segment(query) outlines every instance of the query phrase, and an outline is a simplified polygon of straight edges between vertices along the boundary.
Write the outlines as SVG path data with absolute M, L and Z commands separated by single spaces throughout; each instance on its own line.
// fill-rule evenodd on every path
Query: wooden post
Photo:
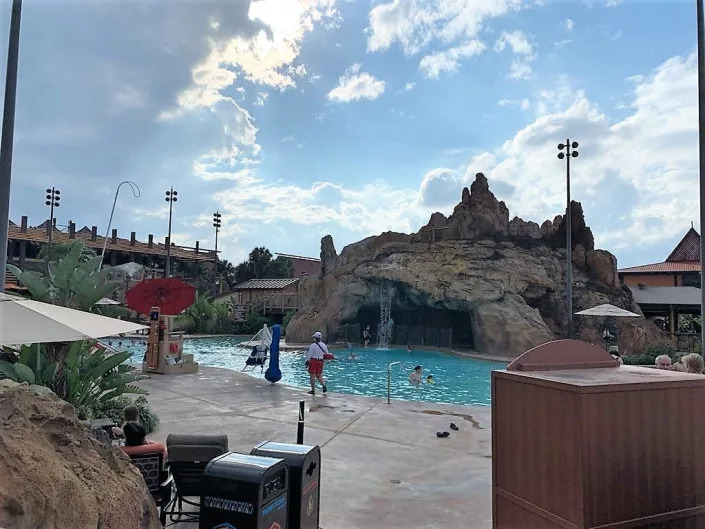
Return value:
M 673 342 L 675 335 L 675 315 L 674 310 L 672 305 L 669 305 L 669 317 L 670 337 Z

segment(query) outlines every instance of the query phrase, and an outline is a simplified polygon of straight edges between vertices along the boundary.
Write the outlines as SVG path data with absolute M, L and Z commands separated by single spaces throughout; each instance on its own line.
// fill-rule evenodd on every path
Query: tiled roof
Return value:
M 251 279 L 237 285 L 233 288 L 234 291 L 247 290 L 277 290 L 282 289 L 297 282 L 299 278 L 275 279 L 268 279 L 265 278 L 261 279 Z
M 700 235 L 692 227 L 686 234 L 666 260 L 668 262 L 700 262 Z
M 131 253 L 166 256 L 166 245 L 155 242 L 151 247 L 146 243 L 137 241 L 132 245 L 130 239 L 117 238 L 116 243 L 112 243 L 112 238 L 108 237 L 107 250 Z M 45 228 L 27 228 L 25 233 L 21 231 L 21 227 L 10 225 L 8 231 L 8 239 L 15 241 L 24 241 L 38 243 L 48 242 L 48 236 Z M 198 253 L 193 249 L 173 245 L 171 249 L 171 256 L 177 259 L 195 261 L 214 261 L 214 251 L 200 248 Z M 105 237 L 97 236 L 95 241 L 91 239 L 91 233 L 75 233 L 75 240 L 81 240 L 90 248 L 102 250 Z M 68 243 L 72 241 L 67 233 L 55 230 L 52 236 L 52 240 L 57 243 Z
M 692 306 L 700 306 L 701 298 L 701 289 L 694 287 L 650 287 L 630 287 L 635 302 L 640 305 L 669 305 Z
M 617 270 L 620 274 L 624 273 L 629 274 L 652 273 L 671 273 L 694 272 L 700 272 L 700 262 L 664 262 L 651 264 L 636 266 Z

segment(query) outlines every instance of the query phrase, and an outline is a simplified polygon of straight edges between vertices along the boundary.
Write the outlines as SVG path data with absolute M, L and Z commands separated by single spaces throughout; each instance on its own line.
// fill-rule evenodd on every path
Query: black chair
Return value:
M 198 510 L 200 506 L 201 486 L 203 473 L 207 464 L 214 458 L 228 452 L 228 439 L 226 435 L 188 435 L 170 434 L 166 440 L 169 460 L 169 468 L 175 484 L 176 493 L 171 503 L 167 508 L 167 513 L 173 522 L 185 517 L 184 521 L 193 522 L 198 521 Z M 184 504 L 193 509 L 185 512 Z M 195 501 L 186 498 L 198 498 Z
M 154 500 L 158 510 L 160 522 L 165 526 L 167 513 L 167 507 L 171 501 L 172 495 L 172 477 L 169 472 L 164 466 L 164 446 L 161 444 L 154 444 L 135 447 L 120 447 L 130 458 L 132 464 L 136 466 L 141 474 Z

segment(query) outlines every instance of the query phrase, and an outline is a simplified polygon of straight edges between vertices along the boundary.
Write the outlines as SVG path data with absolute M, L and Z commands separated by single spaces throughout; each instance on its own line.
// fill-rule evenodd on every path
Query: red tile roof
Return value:
M 666 260 L 668 262 L 700 262 L 700 235 L 691 227 L 690 229 L 676 247 Z
M 700 272 L 700 262 L 677 262 L 671 261 L 669 262 L 665 262 L 631 267 L 617 270 L 620 274 L 624 273 L 629 274 L 652 273 L 671 273 L 694 272 Z

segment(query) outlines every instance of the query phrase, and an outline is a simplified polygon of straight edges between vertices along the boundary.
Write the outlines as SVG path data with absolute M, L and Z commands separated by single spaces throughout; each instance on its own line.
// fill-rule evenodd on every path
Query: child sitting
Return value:
M 122 410 L 122 414 L 123 422 L 122 420 L 123 427 L 113 427 L 112 430 L 113 435 L 117 437 L 122 437 L 124 434 L 123 429 L 124 425 L 128 422 L 139 422 L 140 418 L 139 412 L 139 408 L 134 405 L 128 405 Z

